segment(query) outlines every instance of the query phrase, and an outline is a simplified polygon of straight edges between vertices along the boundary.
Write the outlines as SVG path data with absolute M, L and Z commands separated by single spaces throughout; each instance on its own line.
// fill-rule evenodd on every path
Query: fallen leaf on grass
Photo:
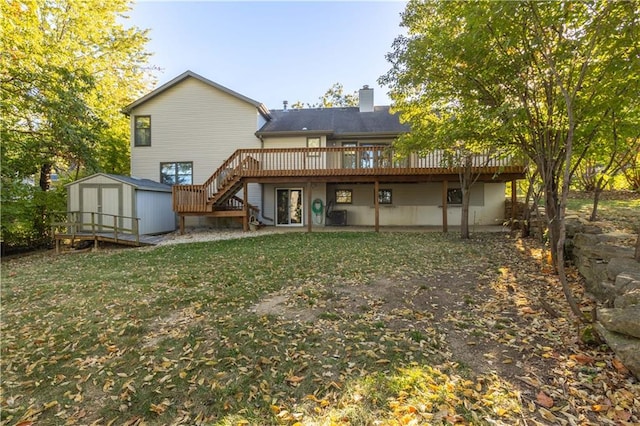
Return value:
M 159 415 L 164 413 L 165 412 L 167 407 L 165 405 L 161 404 L 151 404 L 149 410 Z
M 551 408 L 554 404 L 554 400 L 543 392 L 544 391 L 539 391 L 536 397 L 536 402 L 543 407 L 547 408 Z
M 595 404 L 593 405 L 592 406 L 592 411 L 596 412 L 600 412 L 607 411 L 611 408 L 611 405 L 607 404 Z
M 619 422 L 627 422 L 630 420 L 631 416 L 632 415 L 630 411 L 626 410 L 620 410 L 616 409 L 613 416 L 613 419 Z
M 587 355 L 586 354 L 578 353 L 579 354 L 574 354 L 570 356 L 570 359 L 572 359 L 576 361 L 581 364 L 586 365 L 591 364 L 594 362 L 594 358 Z
M 612 363 L 612 364 L 617 371 L 621 374 L 627 374 L 630 372 L 629 371 L 623 363 L 617 358 L 613 358 Z
M 546 420 L 553 423 L 557 423 L 558 422 L 558 418 L 552 413 L 548 410 L 544 408 L 539 408 L 539 412 L 542 417 Z
M 291 384 L 297 385 L 299 383 L 303 380 L 305 379 L 305 377 L 297 376 L 293 375 L 286 378 L 285 380 Z

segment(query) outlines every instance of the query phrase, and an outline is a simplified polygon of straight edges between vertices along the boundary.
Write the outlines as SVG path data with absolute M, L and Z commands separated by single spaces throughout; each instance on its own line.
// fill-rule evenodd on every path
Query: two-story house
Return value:
M 267 225 L 308 227 L 330 225 L 413 226 L 457 224 L 460 220 L 461 194 L 457 170 L 445 166 L 439 153 L 401 157 L 395 155 L 392 143 L 399 135 L 410 130 L 386 107 L 374 106 L 374 90 L 365 86 L 360 91 L 359 107 L 268 110 L 263 104 L 191 72 L 187 71 L 126 107 L 123 111 L 131 117 L 131 175 L 173 185 L 173 208 L 180 220 L 180 227 L 209 225 L 222 218 L 240 218 L 246 229 L 251 216 Z M 510 159 L 479 159 L 475 172 L 480 175 L 471 190 L 470 223 L 479 225 L 496 224 L 504 219 L 505 184 L 523 177 L 523 167 Z

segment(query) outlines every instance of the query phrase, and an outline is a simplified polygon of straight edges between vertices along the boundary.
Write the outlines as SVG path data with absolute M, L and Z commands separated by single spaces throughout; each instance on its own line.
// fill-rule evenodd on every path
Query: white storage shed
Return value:
M 138 229 L 140 235 L 158 234 L 174 231 L 176 227 L 176 216 L 172 209 L 172 193 L 171 186 L 150 180 L 112 174 L 98 173 L 65 185 L 68 195 L 68 211 L 80 213 L 82 223 L 91 223 L 91 213 L 99 213 L 94 216 L 94 221 L 106 226 L 111 226 L 113 220 L 118 220 L 118 227 L 129 229 L 134 228 L 132 218 L 139 218 Z

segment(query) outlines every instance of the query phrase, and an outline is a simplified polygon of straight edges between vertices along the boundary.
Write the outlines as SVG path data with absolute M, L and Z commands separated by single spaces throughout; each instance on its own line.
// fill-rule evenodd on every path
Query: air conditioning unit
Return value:
M 338 226 L 346 226 L 347 224 L 347 210 L 333 210 L 329 213 L 328 217 L 329 221 L 329 225 Z

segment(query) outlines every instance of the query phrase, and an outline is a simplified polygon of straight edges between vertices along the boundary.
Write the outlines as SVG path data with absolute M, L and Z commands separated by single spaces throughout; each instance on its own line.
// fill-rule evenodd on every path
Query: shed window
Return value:
M 352 203 L 353 193 L 351 189 L 337 189 L 335 192 L 335 198 L 336 204 L 350 204 Z
M 392 190 L 390 189 L 380 189 L 378 193 L 378 200 L 379 204 L 392 204 Z
M 135 121 L 134 146 L 151 146 L 151 120 L 150 116 L 136 116 Z
M 160 166 L 161 182 L 165 184 L 172 185 L 176 184 L 183 185 L 190 185 L 193 181 L 193 162 L 163 162 Z

